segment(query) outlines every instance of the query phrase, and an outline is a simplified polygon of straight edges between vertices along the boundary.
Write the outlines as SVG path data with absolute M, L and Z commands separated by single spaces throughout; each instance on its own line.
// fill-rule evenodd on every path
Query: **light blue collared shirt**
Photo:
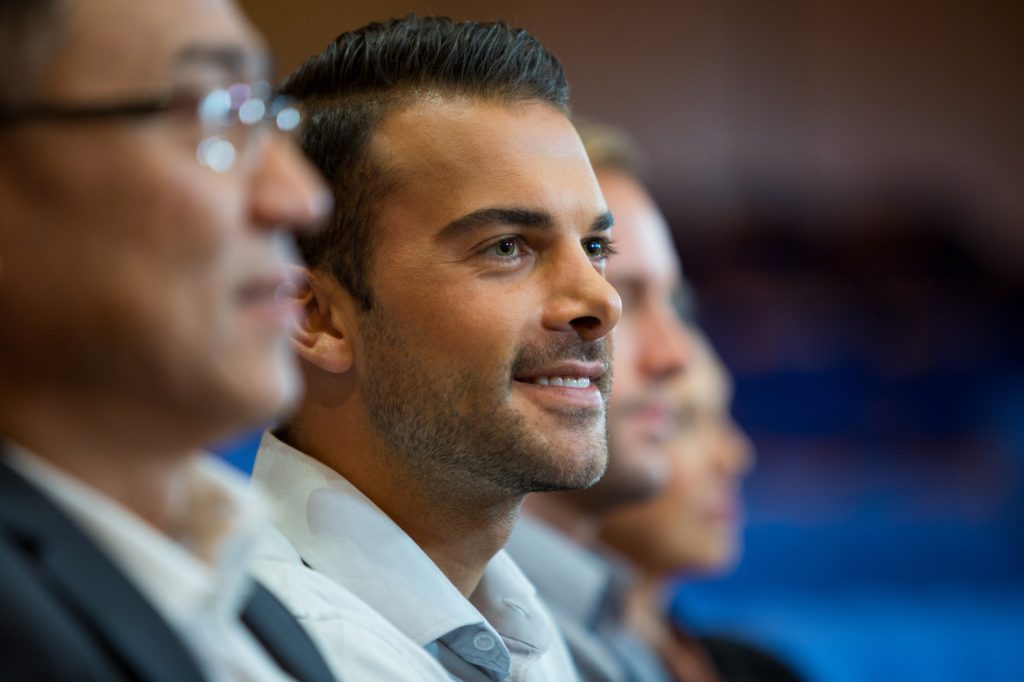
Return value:
M 669 682 L 672 678 L 654 651 L 624 626 L 622 609 L 625 586 L 630 580 L 626 567 L 615 564 L 583 547 L 536 519 L 524 514 L 519 520 L 507 545 L 507 550 L 534 584 L 564 634 L 580 675 L 587 682 Z

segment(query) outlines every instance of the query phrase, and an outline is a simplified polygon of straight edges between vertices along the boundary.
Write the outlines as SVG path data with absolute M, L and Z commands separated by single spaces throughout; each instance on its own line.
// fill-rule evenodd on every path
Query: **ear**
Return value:
M 351 369 L 354 360 L 350 334 L 354 324 L 354 302 L 348 292 L 329 275 L 303 267 L 296 267 L 293 287 L 285 294 L 293 298 L 299 313 L 291 332 L 292 346 L 298 356 L 326 372 L 337 374 L 346 372 Z

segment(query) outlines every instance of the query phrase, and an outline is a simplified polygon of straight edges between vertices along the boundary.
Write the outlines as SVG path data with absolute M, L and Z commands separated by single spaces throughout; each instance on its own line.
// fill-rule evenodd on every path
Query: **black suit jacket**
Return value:
M 8 466 L 0 452 L 0 679 L 14 681 L 94 681 L 199 682 L 204 678 L 184 644 L 126 577 L 74 522 L 37 489 Z M 302 628 L 267 590 L 257 585 L 243 612 L 242 620 L 284 671 L 304 682 L 328 682 L 334 678 Z

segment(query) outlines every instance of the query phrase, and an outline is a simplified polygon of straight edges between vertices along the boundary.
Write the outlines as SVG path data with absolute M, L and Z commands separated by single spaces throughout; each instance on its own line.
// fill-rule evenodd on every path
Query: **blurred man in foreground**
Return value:
M 570 682 L 576 676 L 564 644 L 530 585 L 502 549 L 527 492 L 583 488 L 601 476 L 606 460 L 605 405 L 610 383 L 610 350 L 606 338 L 618 320 L 621 301 L 604 277 L 611 219 L 578 135 L 567 117 L 567 85 L 560 64 L 533 36 L 505 25 L 410 17 L 345 33 L 291 76 L 282 89 L 300 100 L 310 124 L 304 131 L 304 147 L 334 184 L 339 204 L 327 230 L 301 244 L 311 270 L 299 297 L 307 315 L 295 338 L 310 391 L 287 426 L 263 440 L 252 476 L 286 509 L 279 528 L 287 540 L 278 562 L 268 561 L 261 575 L 276 583 L 274 575 L 304 563 L 355 592 L 430 653 L 457 679 Z M 292 582 L 292 604 L 312 589 Z
M 665 220 L 636 176 L 637 154 L 621 133 L 607 128 L 590 126 L 580 130 L 610 210 L 616 217 L 616 255 L 609 263 L 606 276 L 622 296 L 623 312 L 615 337 L 615 380 L 609 410 L 610 454 L 607 474 L 597 485 L 586 491 L 529 496 L 525 513 L 509 544 L 509 551 L 535 585 L 561 625 L 582 676 L 586 680 L 666 680 L 671 678 L 655 652 L 626 627 L 621 615 L 623 593 L 612 566 L 592 551 L 602 516 L 619 505 L 651 498 L 665 484 L 670 462 L 666 445 L 675 428 L 673 384 L 685 369 L 690 352 L 690 340 L 677 311 L 686 297 L 680 268 Z
M 228 0 L 187 0 L 161 3 L 124 0 L 2 0 L 0 6 L 0 413 L 0 676 L 7 680 L 329 680 L 331 674 L 298 624 L 268 592 L 250 581 L 244 570 L 244 555 L 267 516 L 265 508 L 234 475 L 196 452 L 201 445 L 273 416 L 296 399 L 299 379 L 285 336 L 290 310 L 274 296 L 285 280 L 290 233 L 320 222 L 331 203 L 314 171 L 280 129 L 293 128 L 298 112 L 273 99 L 265 82 L 268 61 L 260 39 Z

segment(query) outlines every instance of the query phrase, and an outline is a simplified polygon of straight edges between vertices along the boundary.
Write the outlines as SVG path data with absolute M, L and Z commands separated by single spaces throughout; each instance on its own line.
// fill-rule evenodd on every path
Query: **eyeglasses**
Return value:
M 197 94 L 195 90 L 170 86 L 150 97 L 97 104 L 32 104 L 9 108 L 0 108 L 0 128 L 32 122 L 66 122 L 101 120 L 115 118 L 144 118 L 167 113 L 193 111 L 202 131 L 196 150 L 198 163 L 218 173 L 226 172 L 250 149 L 261 131 L 276 129 L 288 133 L 296 130 L 301 120 L 301 115 L 290 98 L 275 95 L 270 85 L 265 80 L 252 83 L 238 83 L 225 87 L 220 87 Z

